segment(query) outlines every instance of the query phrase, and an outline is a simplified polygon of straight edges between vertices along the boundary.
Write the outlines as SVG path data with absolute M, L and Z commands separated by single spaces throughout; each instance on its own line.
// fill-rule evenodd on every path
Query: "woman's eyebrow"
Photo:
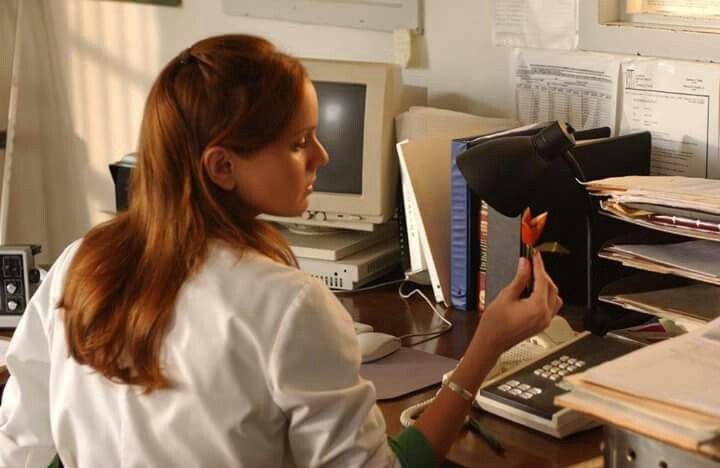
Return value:
M 298 136 L 298 135 L 306 133 L 311 130 L 315 129 L 315 126 L 308 126 L 291 134 L 292 137 Z

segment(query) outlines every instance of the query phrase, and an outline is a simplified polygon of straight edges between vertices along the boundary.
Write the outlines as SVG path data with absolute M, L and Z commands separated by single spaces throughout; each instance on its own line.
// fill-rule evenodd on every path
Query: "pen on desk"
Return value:
M 480 422 L 474 417 L 470 415 L 469 419 L 468 424 L 472 430 L 478 434 L 490 447 L 495 453 L 499 455 L 503 455 L 505 450 L 503 446 L 490 432 L 483 428 Z

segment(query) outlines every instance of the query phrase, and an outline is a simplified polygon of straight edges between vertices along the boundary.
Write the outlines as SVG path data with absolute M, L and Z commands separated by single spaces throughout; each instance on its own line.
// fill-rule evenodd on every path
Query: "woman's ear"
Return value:
M 235 158 L 231 151 L 219 146 L 214 146 L 207 149 L 202 156 L 202 165 L 210 180 L 220 188 L 229 191 L 236 189 L 236 181 L 234 175 L 233 166 L 235 162 Z

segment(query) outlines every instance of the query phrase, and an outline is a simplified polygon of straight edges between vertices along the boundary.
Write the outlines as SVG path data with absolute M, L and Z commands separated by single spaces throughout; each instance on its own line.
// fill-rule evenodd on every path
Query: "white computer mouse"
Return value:
M 374 330 L 372 326 L 371 325 L 359 322 L 354 322 L 354 326 L 356 334 L 371 332 Z
M 401 342 L 399 338 L 385 333 L 377 332 L 367 332 L 356 335 L 360 346 L 362 357 L 362 363 L 371 362 L 382 358 L 398 350 L 401 346 Z

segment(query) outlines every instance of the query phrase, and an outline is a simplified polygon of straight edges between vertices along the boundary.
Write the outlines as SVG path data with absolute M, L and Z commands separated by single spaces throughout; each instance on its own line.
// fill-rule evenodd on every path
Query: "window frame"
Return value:
M 646 56 L 694 60 L 709 62 L 720 62 L 720 19 L 716 20 L 718 27 L 708 27 L 708 17 L 700 18 L 674 16 L 675 24 L 669 24 L 672 19 L 667 16 L 660 21 L 663 15 L 649 14 L 625 14 L 626 0 L 579 0 L 578 12 L 579 26 L 579 49 L 583 50 Z M 639 22 L 630 23 L 631 19 Z

